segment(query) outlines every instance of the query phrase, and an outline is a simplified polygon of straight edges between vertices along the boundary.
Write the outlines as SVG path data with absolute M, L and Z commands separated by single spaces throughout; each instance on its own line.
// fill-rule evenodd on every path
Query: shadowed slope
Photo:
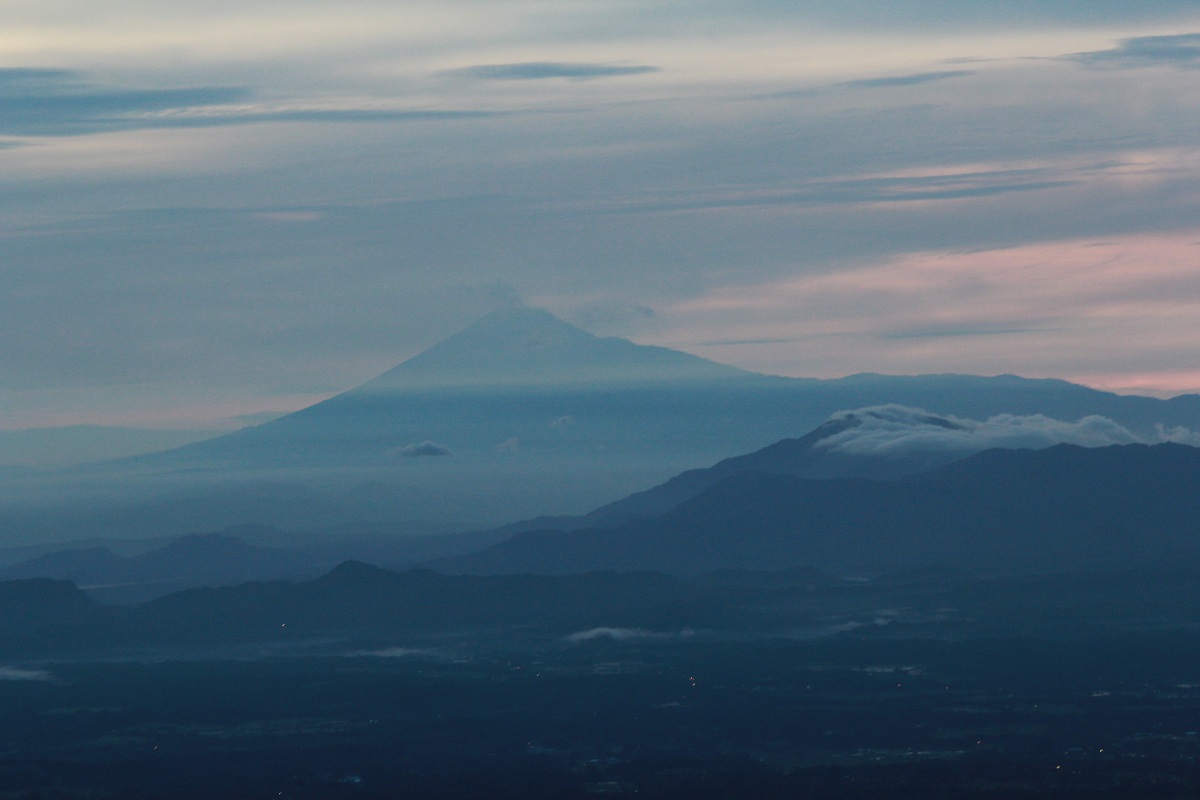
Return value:
M 807 565 L 843 573 L 882 572 L 933 564 L 1005 572 L 1071 571 L 1141 564 L 1163 566 L 1200 558 L 1200 448 L 1165 444 L 1084 448 L 1063 444 L 1044 450 L 987 451 L 911 479 L 891 482 L 852 480 L 809 481 L 789 475 L 745 473 L 726 478 L 658 518 L 638 520 L 611 530 L 539 531 L 524 533 L 473 556 L 448 560 L 441 565 L 449 571 L 484 573 L 527 572 L 569 573 L 597 569 L 653 569 L 686 575 L 727 567 L 762 569 Z

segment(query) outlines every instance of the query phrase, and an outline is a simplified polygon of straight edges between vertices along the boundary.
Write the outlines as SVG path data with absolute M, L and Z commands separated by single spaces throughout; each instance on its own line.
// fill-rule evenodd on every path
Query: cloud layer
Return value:
M 557 3 L 552 0 L 328 3 L 218 0 L 200 5 L 116 2 L 94 7 L 51 0 L 10 8 L 0 90 L 0 211 L 3 428 L 85 422 L 226 425 L 236 415 L 296 406 L 370 379 L 516 294 L 601 332 L 690 350 L 752 369 L 827 377 L 865 371 L 1053 374 L 1108 386 L 1180 391 L 1200 387 L 1200 298 L 1189 275 L 1200 236 L 1200 160 L 1194 155 L 1200 15 L 1193 0 L 1014 0 L 847 0 L 843 3 Z
M 840 374 L 844 349 L 853 349 L 862 371 L 905 373 L 925 371 L 933 353 L 940 371 L 989 374 L 1016 373 L 1034 377 L 1060 377 L 1113 388 L 1161 388 L 1154 375 L 1166 373 L 1176 385 L 1200 387 L 1200 370 L 1184 364 L 1200 334 L 1200 279 L 1191 267 L 1200 253 L 1199 231 L 1032 244 L 978 251 L 916 253 L 893 259 L 867 260 L 858 268 L 790 278 L 768 284 L 716 290 L 672 308 L 660 309 L 660 317 L 694 320 L 676 341 L 692 339 L 697 352 L 719 360 L 758 359 L 754 365 L 763 370 L 829 376 Z M 1098 192 L 1091 207 L 1096 210 L 1105 202 Z M 743 322 L 753 313 L 754 325 Z

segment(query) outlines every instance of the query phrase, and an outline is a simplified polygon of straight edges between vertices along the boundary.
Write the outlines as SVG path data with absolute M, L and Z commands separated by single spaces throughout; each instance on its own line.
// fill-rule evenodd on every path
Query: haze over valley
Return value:
M 44 0 L 5 4 L 0 72 L 0 798 L 582 798 L 1179 798 L 1200 796 L 1200 159 L 1196 159 L 1200 17 L 1194 0 L 912 0 L 628 2 L 302 0 L 92 4 Z

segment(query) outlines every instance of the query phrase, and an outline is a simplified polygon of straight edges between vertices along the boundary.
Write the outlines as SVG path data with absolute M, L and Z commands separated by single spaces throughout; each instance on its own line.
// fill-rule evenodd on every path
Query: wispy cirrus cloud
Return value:
M 125 118 L 117 123 L 129 128 L 143 129 L 162 128 L 187 128 L 244 125 L 271 122 L 308 122 L 351 123 L 471 120 L 495 116 L 497 112 L 464 109 L 344 108 L 246 108 L 226 112 L 210 110 L 181 110 L 177 113 Z
M 518 63 L 482 64 L 439 71 L 437 75 L 485 80 L 530 80 L 563 79 L 578 81 L 646 74 L 662 71 L 660 67 L 649 65 L 628 65 L 601 63 L 552 62 L 520 62 Z
M 0 135 L 21 136 L 69 136 L 118 131 L 246 125 L 267 122 L 315 122 L 352 123 L 471 119 L 493 115 L 492 111 L 464 109 L 381 107 L 334 107 L 260 102 L 255 91 L 245 86 L 204 86 L 166 89 L 113 87 L 90 81 L 85 73 L 69 70 L 26 68 L 0 69 Z
M 244 87 L 209 86 L 163 89 L 136 89 L 101 86 L 87 81 L 83 74 L 75 71 L 31 68 L 0 69 L 0 133 L 12 135 L 68 135 L 137 126 L 136 116 L 176 109 L 208 107 L 246 102 L 253 94 Z
M 792 188 L 771 190 L 742 187 L 723 187 L 720 191 L 664 194 L 639 201 L 627 201 L 617 210 L 623 213 L 669 212 L 708 209 L 770 207 L 811 207 L 860 204 L 951 201 L 1075 186 L 1079 181 L 1079 177 L 1066 170 L 1053 167 L 1029 167 L 1008 169 L 925 171 L 915 174 L 870 175 L 827 180 L 810 180 Z
M 658 319 L 679 326 L 667 342 L 682 345 L 702 355 L 722 360 L 736 343 L 743 362 L 761 356 L 757 368 L 787 373 L 788 354 L 802 349 L 806 357 L 792 363 L 792 374 L 837 375 L 821 365 L 834 353 L 849 352 L 868 371 L 912 373 L 927 359 L 946 371 L 994 374 L 1008 372 L 1064 377 L 1111 388 L 1141 387 L 1156 390 L 1200 381 L 1200 373 L 1181 374 L 1173 360 L 1190 349 L 1200 330 L 1194 311 L 1200 299 L 1200 281 L 1190 267 L 1200 250 L 1197 232 L 1119 237 L 1105 241 L 1046 242 L 993 250 L 911 254 L 854 270 L 798 277 L 763 286 L 722 289 L 677 306 L 661 308 Z M 699 332 L 693 344 L 685 344 L 688 327 Z M 707 338 L 716 329 L 728 334 L 721 339 Z
M 977 75 L 977 70 L 963 69 L 938 70 L 909 73 L 882 75 L 841 81 L 815 86 L 778 91 L 769 93 L 765 97 L 774 99 L 797 98 L 815 98 L 829 95 L 848 90 L 895 89 L 918 86 Z
M 975 70 L 942 70 L 900 75 L 882 76 L 841 82 L 833 85 L 835 87 L 870 89 L 877 88 L 906 87 L 965 77 L 975 74 Z
M 1134 37 L 1121 40 L 1116 47 L 1105 50 L 1070 54 L 1067 59 L 1093 67 L 1134 68 L 1153 66 L 1172 66 L 1191 69 L 1200 69 L 1200 32 L 1186 34 Z

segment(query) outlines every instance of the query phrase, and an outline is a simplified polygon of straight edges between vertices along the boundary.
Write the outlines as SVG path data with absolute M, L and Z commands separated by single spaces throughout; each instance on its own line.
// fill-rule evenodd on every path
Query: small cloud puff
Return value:
M 574 418 L 568 415 L 564 415 L 557 418 L 550 423 L 549 427 L 554 428 L 564 428 L 573 425 L 575 422 Z
M 566 636 L 565 640 L 570 643 L 577 643 L 600 639 L 609 639 L 620 642 L 629 641 L 655 641 L 672 640 L 692 638 L 696 635 L 693 629 L 684 629 L 678 632 L 658 632 L 641 629 L 605 627 L 598 627 L 589 630 L 577 632 Z
M 428 440 L 418 443 L 410 444 L 394 449 L 392 453 L 398 456 L 408 458 L 443 456 L 448 456 L 452 454 L 451 450 L 447 446 Z
M 1089 447 L 1137 443 L 1145 441 L 1123 426 L 1105 417 L 1091 415 L 1074 422 L 1058 420 L 1042 415 L 1025 415 L 1001 414 L 982 421 L 935 415 L 927 411 L 896 405 L 888 405 L 835 413 L 830 420 L 851 420 L 858 424 L 822 440 L 815 446 L 843 454 L 899 457 L 915 452 L 946 451 L 966 454 L 992 448 L 1039 449 L 1063 443 Z M 1170 432 L 1176 442 L 1194 433 L 1177 429 Z M 1164 432 L 1159 438 L 1168 440 Z
M 0 681 L 32 681 L 41 682 L 50 681 L 53 679 L 50 673 L 40 670 L 30 670 L 4 666 L 0 666 Z
M 353 652 L 351 656 L 383 658 L 443 658 L 441 654 L 436 651 L 428 649 L 403 647 L 391 647 L 377 650 L 361 650 Z
M 520 447 L 521 443 L 519 437 L 511 437 L 495 445 L 495 452 L 505 454 L 514 454 L 520 452 Z

